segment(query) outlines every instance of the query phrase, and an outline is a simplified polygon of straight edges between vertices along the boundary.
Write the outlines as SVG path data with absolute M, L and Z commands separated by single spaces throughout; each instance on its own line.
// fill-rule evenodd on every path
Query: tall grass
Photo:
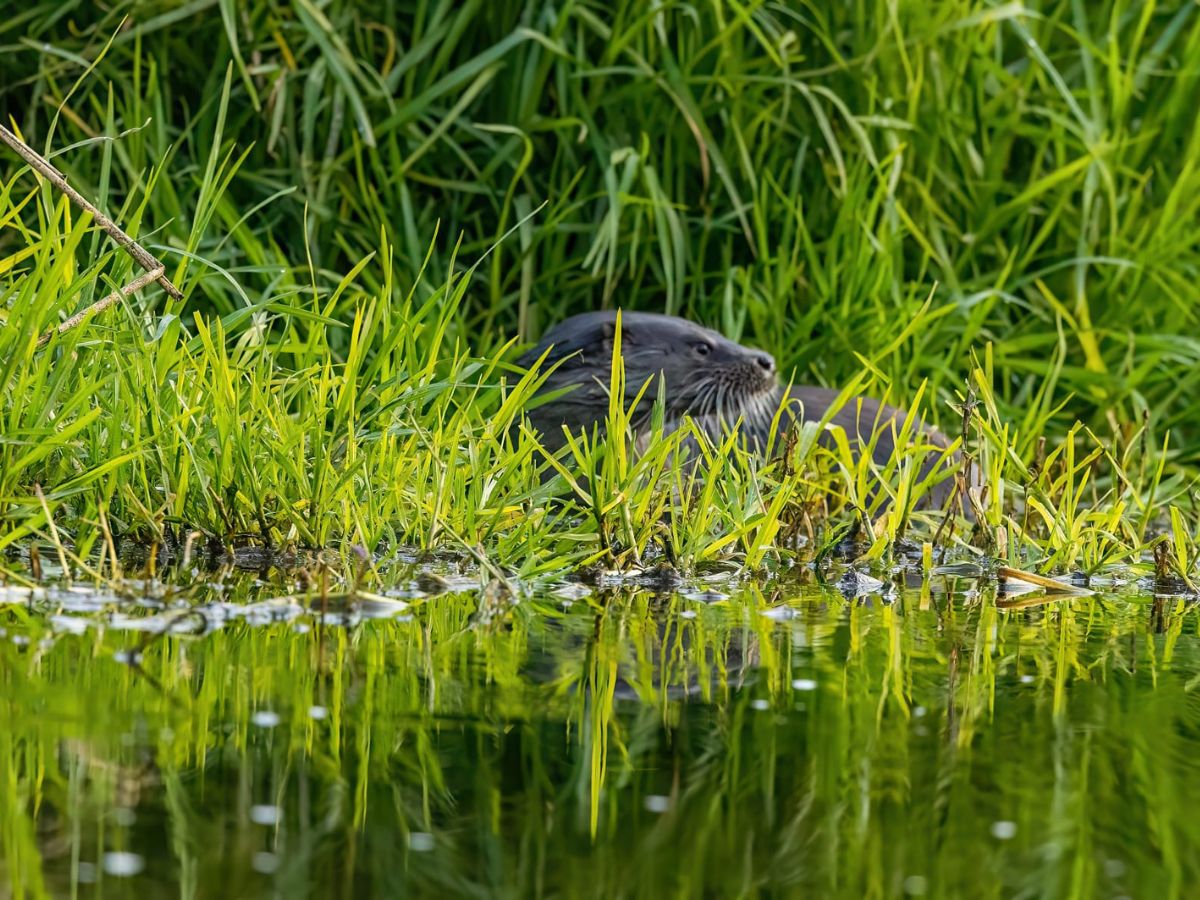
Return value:
M 985 473 L 976 544 L 1053 569 L 1139 558 L 1174 505 L 1173 548 L 1200 531 L 1188 492 L 1197 434 L 1195 317 L 1200 133 L 1194 113 L 1200 34 L 1195 4 L 1074 3 L 682 6 L 451 2 L 91 3 L 34 3 L 0 24 L 0 111 L 81 189 L 148 244 L 188 296 L 181 304 L 152 289 L 37 353 L 36 336 L 129 276 L 129 262 L 11 156 L 0 159 L 0 547 L 61 535 L 78 558 L 100 549 L 109 533 L 171 539 L 196 529 L 212 542 L 464 544 L 528 573 L 600 558 L 628 564 L 663 546 L 691 565 L 728 553 L 756 566 L 831 513 L 854 517 L 880 557 L 908 530 L 911 468 L 888 473 L 893 509 L 864 509 L 866 466 L 807 445 L 798 460 L 764 466 L 729 451 L 699 511 L 662 453 L 620 474 L 587 447 L 616 493 L 553 504 L 532 443 L 510 441 L 521 404 L 537 382 L 507 368 L 507 348 L 575 310 L 613 305 L 684 313 L 769 350 L 797 380 L 841 385 L 866 372 L 863 388 L 907 403 L 922 395 L 928 416 L 957 432 L 955 400 L 981 399 L 967 445 Z M 608 517 L 624 516 L 626 555 L 612 553 Z M 1181 545 L 1172 558 L 1189 567 L 1196 555 Z

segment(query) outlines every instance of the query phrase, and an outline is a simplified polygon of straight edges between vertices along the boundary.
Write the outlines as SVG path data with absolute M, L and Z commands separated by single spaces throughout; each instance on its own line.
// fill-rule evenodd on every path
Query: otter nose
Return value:
M 771 355 L 761 351 L 755 353 L 755 361 L 760 368 L 767 374 L 773 374 L 775 371 L 775 361 Z

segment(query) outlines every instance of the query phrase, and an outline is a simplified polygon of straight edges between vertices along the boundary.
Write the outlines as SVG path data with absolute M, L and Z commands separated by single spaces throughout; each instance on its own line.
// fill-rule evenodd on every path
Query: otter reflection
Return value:
M 753 629 L 727 623 L 701 625 L 695 621 L 691 603 L 682 615 L 668 594 L 644 594 L 640 589 L 618 588 L 597 591 L 594 598 L 603 611 L 592 616 L 590 628 L 581 627 L 586 620 L 578 616 L 563 619 L 547 618 L 543 626 L 555 636 L 556 654 L 538 656 L 523 671 L 534 683 L 561 682 L 572 695 L 578 691 L 654 706 L 665 701 L 709 701 L 728 692 L 736 692 L 754 681 L 761 662 L 760 635 Z

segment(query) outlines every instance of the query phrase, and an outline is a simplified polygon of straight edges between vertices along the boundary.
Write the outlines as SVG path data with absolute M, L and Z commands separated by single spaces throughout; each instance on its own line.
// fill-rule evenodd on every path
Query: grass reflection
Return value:
M 601 590 L 567 604 L 549 593 L 483 625 L 474 594 L 445 594 L 388 619 L 333 626 L 313 614 L 268 624 L 235 620 L 207 634 L 153 639 L 107 627 L 96 613 L 77 634 L 43 607 L 5 606 L 0 654 L 0 802 L 3 880 L 11 896 L 393 896 L 402 892 L 464 896 L 750 896 L 794 893 L 870 897 L 1140 894 L 1181 897 L 1197 873 L 1199 787 L 1187 777 L 1200 723 L 1195 609 L 1179 601 L 1107 593 L 1003 610 L 971 581 L 936 578 L 920 588 L 850 599 L 836 589 L 778 583 L 768 591 L 746 587 L 712 603 L 632 589 Z M 247 581 L 230 590 L 248 596 L 262 588 Z

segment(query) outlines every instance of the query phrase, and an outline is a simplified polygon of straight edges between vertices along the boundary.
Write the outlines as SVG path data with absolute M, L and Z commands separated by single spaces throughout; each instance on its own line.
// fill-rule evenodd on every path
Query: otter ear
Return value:
M 614 328 L 610 322 L 581 329 L 580 323 L 571 318 L 545 334 L 539 343 L 518 360 L 518 365 L 528 369 L 545 353 L 544 368 L 560 362 L 566 369 L 594 364 L 593 358 L 598 347 L 602 353 L 602 361 L 606 364 L 611 357 Z
M 608 321 L 601 324 L 601 338 L 604 346 L 609 355 L 611 355 L 612 346 L 616 335 L 617 327 L 615 321 Z M 639 343 L 636 330 L 622 326 L 621 333 L 621 340 L 622 346 L 635 345 Z
M 599 330 L 598 340 L 604 359 L 611 359 L 615 335 L 616 335 L 616 324 L 614 320 L 601 323 Z

